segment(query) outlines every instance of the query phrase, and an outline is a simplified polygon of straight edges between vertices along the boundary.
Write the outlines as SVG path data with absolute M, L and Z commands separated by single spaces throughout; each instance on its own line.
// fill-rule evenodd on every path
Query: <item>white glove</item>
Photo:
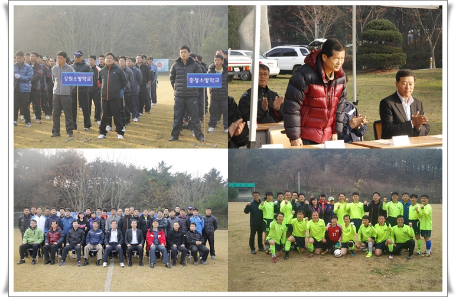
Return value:
M 19 74 L 15 74 L 15 77 L 16 79 L 20 79 L 21 76 Z

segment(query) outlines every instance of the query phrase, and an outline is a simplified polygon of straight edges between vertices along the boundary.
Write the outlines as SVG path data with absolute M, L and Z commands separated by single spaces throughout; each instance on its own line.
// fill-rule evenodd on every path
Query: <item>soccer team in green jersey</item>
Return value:
M 417 245 L 416 255 L 430 257 L 431 251 L 432 208 L 429 204 L 429 198 L 426 194 L 421 196 L 421 205 L 417 203 L 418 195 L 405 193 L 402 196 L 404 201 L 398 201 L 398 192 L 392 192 L 392 201 L 388 202 L 386 197 L 383 202 L 378 199 L 379 194 L 375 192 L 371 203 L 375 203 L 378 207 L 368 207 L 366 202 L 359 202 L 359 196 L 357 192 L 353 193 L 353 202 L 350 203 L 343 193 L 339 194 L 339 202 L 334 205 L 334 213 L 331 217 L 331 221 L 326 224 L 320 212 L 316 211 L 308 212 L 296 207 L 297 199 L 292 198 L 288 190 L 283 201 L 283 193 L 280 193 L 280 202 L 274 204 L 272 192 L 267 192 L 265 198 L 258 206 L 259 211 L 262 211 L 264 236 L 263 241 L 265 248 L 260 248 L 272 256 L 272 262 L 276 263 L 281 251 L 285 253 L 284 260 L 288 260 L 290 256 L 290 250 L 296 250 L 299 255 L 309 253 L 308 257 L 325 254 L 329 251 L 337 257 L 349 254 L 355 257 L 355 249 L 365 252 L 367 258 L 387 254 L 389 259 L 393 259 L 394 255 L 401 255 L 404 250 L 408 252 L 407 259 L 411 259 Z M 371 223 L 372 211 L 378 211 L 377 221 Z M 425 241 L 425 251 L 421 252 L 422 248 L 422 236 Z M 311 218 L 305 217 L 306 213 L 310 214 Z M 256 254 L 253 246 L 251 254 Z M 404 212 L 409 217 L 404 219 Z M 280 208 L 273 206 L 279 204 Z

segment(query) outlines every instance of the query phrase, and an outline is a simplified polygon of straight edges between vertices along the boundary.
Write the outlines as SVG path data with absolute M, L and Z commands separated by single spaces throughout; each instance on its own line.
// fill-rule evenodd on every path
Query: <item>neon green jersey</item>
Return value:
M 306 221 L 303 219 L 302 221 L 298 221 L 298 218 L 295 218 L 291 220 L 291 225 L 293 226 L 293 230 L 292 235 L 294 236 L 301 237 L 305 237 L 306 235 L 307 225 L 307 221 Z
M 284 218 L 283 222 L 286 224 L 291 224 L 291 220 L 293 219 L 292 208 L 293 208 L 291 202 L 285 203 L 285 200 L 283 200 L 280 205 L 280 212 L 284 213 Z
M 375 226 L 375 231 L 376 229 L 377 234 L 375 242 L 378 243 L 385 241 L 391 238 L 391 226 L 385 223 L 381 226 L 378 222 Z
M 338 224 L 342 225 L 343 227 L 344 223 L 344 219 L 343 221 L 344 215 L 348 214 L 347 204 L 345 201 L 342 203 L 338 202 L 334 204 L 334 213 L 337 215 L 338 219 Z M 339 207 L 340 204 L 340 209 Z
M 307 222 L 307 228 L 309 231 L 309 236 L 315 238 L 315 240 L 320 241 L 325 237 L 325 233 L 326 229 L 324 221 L 321 219 L 319 219 L 318 222 L 314 222 L 313 220 Z
M 353 225 L 355 224 L 349 224 L 349 226 L 347 227 L 345 226 L 345 222 L 342 226 L 342 242 L 354 241 L 354 236 L 356 233 L 356 227 Z
M 278 225 L 277 220 L 273 220 L 270 225 L 270 230 L 268 236 L 268 238 L 272 239 L 278 244 L 284 244 L 286 240 L 286 234 L 287 228 L 285 224 L 286 223 L 279 224 Z
M 362 242 L 363 241 L 367 241 L 369 237 L 370 238 L 374 238 L 376 235 L 377 237 L 377 232 L 375 228 L 373 226 L 369 226 L 369 224 L 366 228 L 362 223 L 358 231 L 358 240 Z
M 409 225 L 404 225 L 400 228 L 397 224 L 396 226 L 392 227 L 392 238 L 393 243 L 404 243 L 409 240 L 414 238 L 414 233 L 413 228 L 408 226 Z
M 260 204 L 258 207 L 259 209 L 263 211 L 263 218 L 268 219 L 274 219 L 274 203 L 272 202 L 264 201 L 264 205 Z
M 432 207 L 428 204 L 424 206 L 424 209 L 419 208 L 420 224 L 420 230 L 432 230 Z
M 420 216 L 419 215 L 416 209 L 414 208 L 417 207 L 419 212 L 420 208 L 420 205 L 418 203 L 416 204 L 414 205 L 416 206 L 410 205 L 409 208 L 409 220 L 418 220 Z
M 399 202 L 394 203 L 393 201 L 386 203 L 386 206 L 384 202 L 382 206 L 383 210 L 388 210 L 388 217 L 396 217 L 399 215 L 403 215 L 403 204 Z
M 364 208 L 364 204 L 360 202 L 356 203 L 355 204 L 354 202 L 347 205 L 347 209 L 350 216 L 350 219 L 363 219 L 361 218 L 365 215 Z

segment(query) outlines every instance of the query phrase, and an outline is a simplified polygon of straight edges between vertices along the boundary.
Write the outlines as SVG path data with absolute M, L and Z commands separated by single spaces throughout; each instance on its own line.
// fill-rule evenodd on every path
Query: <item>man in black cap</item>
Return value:
M 84 122 L 84 130 L 86 131 L 90 130 L 91 125 L 89 108 L 88 93 L 88 87 L 78 86 L 80 87 L 72 87 L 71 97 L 72 95 L 72 116 L 74 120 L 74 130 L 78 129 L 77 128 L 77 120 L 76 122 L 77 116 L 78 106 L 77 102 L 78 98 L 77 90 L 79 90 L 79 103 L 81 107 L 83 112 Z M 72 66 L 75 70 L 75 72 L 93 72 L 91 67 L 84 61 L 82 51 L 76 51 L 74 54 L 74 63 Z

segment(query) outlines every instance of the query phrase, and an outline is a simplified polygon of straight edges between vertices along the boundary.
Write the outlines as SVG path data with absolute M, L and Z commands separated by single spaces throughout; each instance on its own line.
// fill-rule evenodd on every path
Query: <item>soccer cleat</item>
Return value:
M 351 252 L 351 256 L 355 256 L 355 254 L 352 250 Z
M 284 260 L 288 260 L 289 258 L 289 254 L 287 253 L 284 258 Z
M 367 258 L 372 257 L 372 253 L 368 253 L 366 256 Z
M 423 257 L 430 257 L 430 253 L 425 252 L 425 253 L 422 254 Z
M 210 132 L 210 133 L 215 131 L 215 128 L 211 127 L 209 127 L 208 132 Z
M 122 139 L 125 137 L 123 135 L 119 134 L 117 136 L 118 139 Z
M 107 131 L 111 131 L 112 129 L 110 125 L 107 125 L 106 128 Z
M 103 262 L 103 267 L 107 267 L 107 262 Z
M 415 255 L 420 255 L 422 253 L 419 251 L 417 251 Z
M 274 264 L 275 262 L 276 264 L 277 258 L 274 254 L 272 257 L 272 261 Z
M 388 257 L 391 261 L 393 259 L 393 255 L 389 255 Z
M 98 139 L 102 139 L 106 138 L 106 135 L 102 134 L 101 133 L 98 137 Z

